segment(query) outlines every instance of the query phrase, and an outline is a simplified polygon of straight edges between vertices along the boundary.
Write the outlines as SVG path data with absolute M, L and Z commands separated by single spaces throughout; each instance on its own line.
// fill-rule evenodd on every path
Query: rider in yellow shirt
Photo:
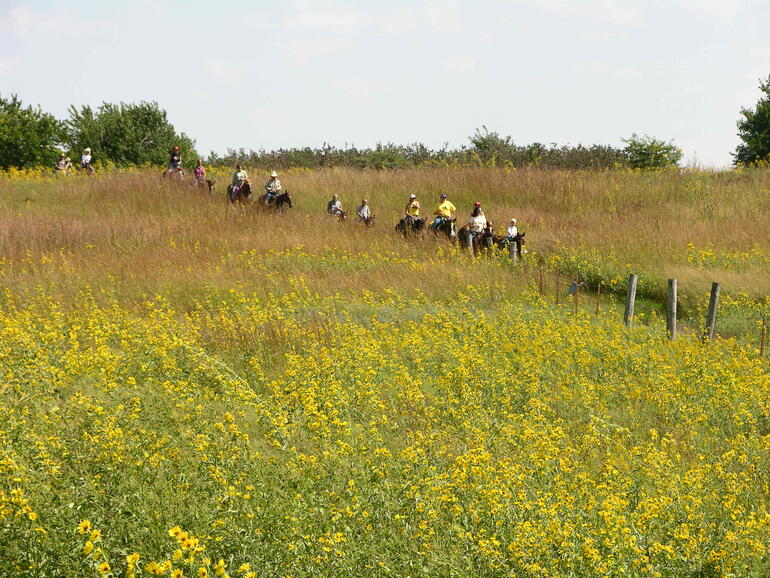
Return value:
M 447 198 L 446 194 L 442 193 L 440 197 L 441 201 L 436 207 L 433 213 L 436 217 L 431 225 L 432 229 L 435 231 L 444 219 L 450 219 L 454 218 L 456 208 Z

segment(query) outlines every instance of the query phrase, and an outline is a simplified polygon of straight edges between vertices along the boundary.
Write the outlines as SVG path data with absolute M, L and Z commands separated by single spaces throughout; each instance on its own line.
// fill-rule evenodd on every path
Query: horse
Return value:
M 441 217 L 436 225 L 431 224 L 431 231 L 437 236 L 441 233 L 447 237 L 452 244 L 457 243 L 456 218 L 454 217 Z
M 172 179 L 180 181 L 184 180 L 185 176 L 185 172 L 181 165 L 173 168 L 169 169 L 163 173 L 163 177 L 168 177 Z
M 213 194 L 214 192 L 216 181 L 208 179 L 197 179 L 192 183 L 197 188 L 206 190 L 208 193 Z
M 421 236 L 426 226 L 426 220 L 418 217 L 408 217 L 404 216 L 395 226 L 395 230 L 400 233 L 405 237 L 408 237 L 410 233 L 416 236 Z
M 280 210 L 284 209 L 284 205 L 288 205 L 289 208 L 293 207 L 291 194 L 288 190 L 284 192 L 269 198 L 266 193 L 260 196 L 258 200 L 258 203 L 260 207 L 268 209 L 276 209 Z
M 474 235 L 471 232 L 468 225 L 461 228 L 458 233 L 458 237 L 462 242 L 464 247 L 470 249 L 475 257 L 483 251 L 490 251 L 495 244 L 495 237 L 492 223 L 488 221 L 487 224 L 482 231 Z
M 358 222 L 363 224 L 367 227 L 371 227 L 374 223 L 375 218 L 373 214 L 368 217 L 364 218 L 359 215 L 358 218 Z
M 334 218 L 339 222 L 345 222 L 347 218 L 346 212 L 342 210 L 338 210 L 340 211 L 330 212 L 329 215 L 333 218 Z
M 499 240 L 498 245 L 501 250 L 514 246 L 513 250 L 515 253 L 516 258 L 521 259 L 522 255 L 522 247 L 525 242 L 524 238 L 525 234 L 524 232 L 519 232 L 513 237 L 501 237 Z
M 248 181 L 244 181 L 237 190 L 233 193 L 233 185 L 228 185 L 227 190 L 228 199 L 229 199 L 231 203 L 235 203 L 237 201 L 241 203 L 247 202 L 252 192 L 250 183 Z

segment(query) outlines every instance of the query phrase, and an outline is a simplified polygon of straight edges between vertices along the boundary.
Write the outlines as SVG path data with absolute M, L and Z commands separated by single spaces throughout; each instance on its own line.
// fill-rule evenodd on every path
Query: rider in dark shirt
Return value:
M 181 155 L 178 146 L 174 146 L 172 149 L 168 166 L 168 173 L 170 173 L 177 169 L 181 167 Z

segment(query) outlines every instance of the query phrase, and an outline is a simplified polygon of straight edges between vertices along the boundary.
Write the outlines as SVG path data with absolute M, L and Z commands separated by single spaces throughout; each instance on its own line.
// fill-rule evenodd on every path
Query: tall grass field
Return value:
M 766 170 L 648 172 L 512 170 L 481 168 L 362 171 L 343 168 L 281 174 L 295 206 L 278 214 L 226 202 L 227 172 L 210 170 L 217 183 L 213 195 L 142 169 L 56 179 L 33 172 L 0 174 L 0 576 L 458 576 L 767 576 L 770 570 L 770 375 L 762 344 L 763 316 L 770 314 L 770 173 Z M 429 214 L 444 192 L 457 207 L 460 225 L 478 200 L 499 232 L 515 217 L 526 235 L 525 254 L 515 264 L 505 252 L 477 257 L 434 236 L 405 240 L 393 229 L 411 192 Z M 372 227 L 329 219 L 324 207 L 335 192 L 350 215 L 366 197 L 377 219 Z M 665 330 L 666 279 L 679 280 L 680 332 L 672 342 Z M 703 340 L 703 319 L 712 281 L 722 284 L 716 340 Z M 629 273 L 639 274 L 637 313 L 632 328 L 623 326 L 623 304 Z M 267 175 L 250 174 L 257 192 Z

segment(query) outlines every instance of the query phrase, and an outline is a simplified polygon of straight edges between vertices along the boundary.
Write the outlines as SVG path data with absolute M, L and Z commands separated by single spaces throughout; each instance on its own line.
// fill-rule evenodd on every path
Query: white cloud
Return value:
M 348 76 L 335 78 L 332 82 L 333 86 L 340 89 L 345 92 L 350 96 L 356 98 L 365 97 L 377 92 L 391 92 L 393 88 L 388 85 L 379 82 L 374 79 L 368 77 L 353 75 L 355 76 Z
M 608 23 L 616 26 L 633 27 L 637 26 L 643 21 L 643 14 L 639 5 L 635 2 L 618 0 L 583 0 L 577 1 L 555 0 L 534 0 L 534 5 L 544 11 L 563 18 L 576 18 Z
M 476 61 L 470 57 L 462 55 L 456 55 L 443 60 L 441 62 L 442 67 L 452 70 L 463 72 L 470 72 L 474 70 L 476 66 Z
M 205 66 L 208 71 L 216 80 L 223 81 L 228 81 L 234 79 L 238 73 L 237 67 L 230 62 L 223 59 L 215 58 L 209 58 L 204 61 Z
M 18 65 L 20 61 L 16 58 L 7 58 L 0 56 L 0 74 L 3 74 L 7 72 L 12 72 Z
M 390 33 L 401 33 L 414 31 L 417 27 L 419 18 L 415 9 L 409 6 L 402 5 L 389 8 L 387 11 L 379 15 L 376 19 L 378 27 L 385 32 Z
M 621 39 L 626 37 L 629 35 L 624 31 L 615 30 L 613 31 L 589 32 L 585 32 L 581 34 L 581 38 L 586 40 L 601 41 Z
M 424 25 L 430 28 L 441 31 L 450 32 L 458 32 L 462 30 L 462 16 L 458 3 L 453 1 L 433 1 L 425 5 L 421 11 L 421 20 Z
M 106 21 L 96 20 L 76 19 L 68 11 L 55 11 L 39 12 L 26 5 L 20 4 L 0 15 L 0 31 L 22 38 L 34 37 L 39 38 L 66 38 L 87 36 L 105 32 L 110 24 Z
M 681 7 L 706 20 L 721 23 L 734 20 L 747 11 L 749 7 L 741 0 L 732 0 L 728 2 L 721 0 L 675 0 Z
M 284 23 L 287 28 L 297 30 L 312 32 L 327 32 L 345 35 L 359 35 L 371 24 L 371 17 L 365 12 L 351 5 L 338 2 L 316 1 L 303 1 L 295 3 L 295 10 L 285 18 Z
M 607 65 L 606 63 L 590 63 L 588 64 L 581 64 L 572 68 L 574 72 L 604 75 L 627 80 L 639 78 L 642 74 L 638 69 L 630 67 L 620 67 Z
M 305 64 L 316 58 L 350 48 L 352 44 L 351 40 L 347 38 L 335 37 L 329 38 L 317 38 L 305 40 L 296 40 L 288 41 L 282 44 L 288 51 L 293 60 L 298 64 Z

